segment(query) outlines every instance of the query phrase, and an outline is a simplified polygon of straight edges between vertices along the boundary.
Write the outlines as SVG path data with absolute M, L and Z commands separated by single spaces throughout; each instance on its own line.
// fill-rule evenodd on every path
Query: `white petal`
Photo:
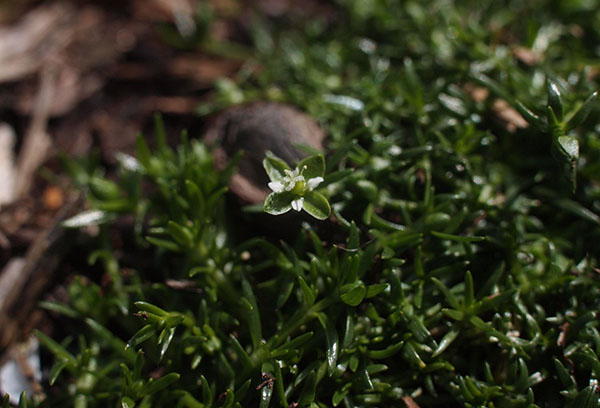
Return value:
M 317 187 L 320 183 L 324 181 L 323 177 L 314 177 L 316 178 L 312 178 L 307 181 L 309 191 L 312 190 Z
M 291 204 L 292 208 L 297 211 L 301 211 L 302 210 L 304 198 L 302 197 L 292 201 Z
M 269 188 L 276 193 L 279 193 L 283 191 L 284 189 L 284 184 L 278 181 L 272 181 L 274 182 L 269 182 L 268 185 Z

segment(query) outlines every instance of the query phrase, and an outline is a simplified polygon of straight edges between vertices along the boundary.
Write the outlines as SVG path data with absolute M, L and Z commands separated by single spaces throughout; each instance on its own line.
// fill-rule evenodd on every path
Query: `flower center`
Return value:
M 305 193 L 306 187 L 306 182 L 302 179 L 296 181 L 294 186 L 292 190 L 291 190 L 294 194 L 298 195 L 302 195 Z

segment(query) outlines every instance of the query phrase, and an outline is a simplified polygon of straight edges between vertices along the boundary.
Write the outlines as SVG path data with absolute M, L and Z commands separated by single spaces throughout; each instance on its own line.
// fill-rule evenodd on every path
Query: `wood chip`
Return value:
M 420 408 L 418 404 L 409 396 L 406 395 L 402 397 L 402 401 L 403 401 L 407 408 Z
M 521 114 L 509 105 L 505 100 L 501 99 L 495 99 L 492 105 L 492 109 L 497 116 L 499 118 L 506 124 L 506 128 L 509 132 L 513 133 L 519 128 L 527 128 L 529 124 L 521 115 Z
M 14 187 L 16 172 L 14 154 L 14 146 L 16 139 L 15 131 L 6 123 L 0 123 L 0 208 L 4 204 L 12 202 L 14 199 Z
M 532 66 L 537 64 L 543 60 L 543 55 L 537 52 L 536 52 L 529 48 L 521 46 L 516 46 L 511 49 L 516 58 L 527 65 Z

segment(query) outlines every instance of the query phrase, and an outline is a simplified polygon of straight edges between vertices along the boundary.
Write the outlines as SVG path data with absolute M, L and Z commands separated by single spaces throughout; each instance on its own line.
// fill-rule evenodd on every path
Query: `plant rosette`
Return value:
M 263 161 L 263 165 L 270 179 L 268 185 L 272 192 L 267 197 L 264 203 L 264 211 L 273 215 L 283 214 L 293 209 L 297 211 L 305 210 L 310 215 L 320 220 L 328 219 L 331 210 L 328 200 L 315 189 L 324 181 L 325 163 L 323 155 L 319 154 L 310 156 L 300 161 L 295 169 L 291 169 L 286 162 L 269 152 Z

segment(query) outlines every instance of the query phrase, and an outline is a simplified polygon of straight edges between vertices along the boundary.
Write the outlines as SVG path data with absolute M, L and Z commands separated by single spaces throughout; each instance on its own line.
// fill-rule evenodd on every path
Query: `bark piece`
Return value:
M 291 166 L 301 158 L 307 155 L 302 146 L 322 151 L 323 145 L 324 133 L 315 121 L 306 114 L 288 105 L 269 102 L 255 102 L 229 108 L 217 116 L 205 133 L 204 138 L 209 144 L 216 144 L 215 156 L 217 167 L 224 168 L 232 157 L 242 150 L 243 154 L 238 166 L 238 170 L 231 180 L 229 189 L 244 202 L 253 204 L 262 203 L 270 191 L 267 186 L 268 178 L 261 164 L 268 150 L 285 161 Z

